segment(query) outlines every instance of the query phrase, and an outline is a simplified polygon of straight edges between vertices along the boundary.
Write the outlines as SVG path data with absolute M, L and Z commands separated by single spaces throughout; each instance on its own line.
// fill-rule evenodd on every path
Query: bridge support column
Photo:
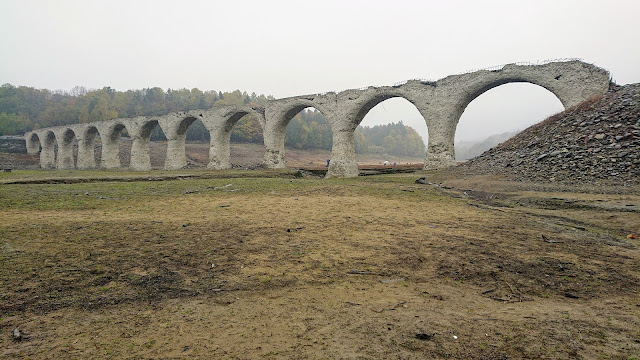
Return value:
M 151 170 L 151 167 L 149 151 L 149 145 L 150 139 L 147 137 L 142 137 L 141 135 L 132 136 L 133 138 L 131 150 L 130 167 L 132 170 L 139 171 L 147 171 Z
M 353 127 L 347 126 L 340 128 L 336 126 L 336 130 L 332 126 L 333 139 L 333 143 L 330 164 L 326 176 L 327 178 L 334 177 L 357 177 L 359 173 L 357 163 L 355 152 L 354 133 Z
M 455 159 L 454 140 L 457 123 L 463 111 L 452 108 L 435 106 L 423 115 L 425 119 L 429 119 L 428 126 L 428 146 L 423 168 L 425 170 L 431 170 L 449 167 L 457 166 Z
M 85 139 L 79 138 L 78 141 L 77 169 L 91 169 L 96 167 L 96 164 L 94 150 L 94 138 L 89 139 Z
M 230 160 L 230 142 L 231 128 L 228 132 L 224 127 L 219 127 L 221 128 L 210 130 L 210 139 L 209 162 L 207 167 L 211 169 L 221 170 L 228 169 L 232 167 Z
M 175 134 L 173 138 L 167 137 L 167 153 L 165 161 L 164 170 L 178 170 L 186 167 L 187 165 L 186 154 L 185 149 L 185 145 L 186 134 L 180 135 Z
M 46 169 L 55 169 L 56 165 L 55 154 L 55 142 L 48 143 L 45 141 L 42 147 L 40 154 L 40 164 L 41 168 Z
M 68 169 L 74 169 L 75 167 L 73 155 L 73 142 L 66 142 L 62 140 L 58 142 L 57 167 L 57 169 L 61 170 Z
M 285 160 L 284 156 L 285 152 L 285 142 L 286 126 L 280 129 L 275 129 L 266 124 L 263 134 L 264 142 L 266 149 L 264 157 L 264 165 L 270 169 L 281 169 L 285 168 Z
M 119 137 L 115 140 L 110 139 L 108 135 L 102 136 L 101 134 L 102 145 L 101 166 L 106 169 L 115 169 L 121 167 L 121 163 L 119 155 Z

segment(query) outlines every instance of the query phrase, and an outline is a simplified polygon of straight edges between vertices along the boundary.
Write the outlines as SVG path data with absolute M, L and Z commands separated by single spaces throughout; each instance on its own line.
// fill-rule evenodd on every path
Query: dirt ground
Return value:
M 640 188 L 577 188 L 509 182 L 498 177 L 466 176 L 446 172 L 371 176 L 348 179 L 295 178 L 295 171 L 186 172 L 185 176 L 156 181 L 138 181 L 168 172 L 147 172 L 127 181 L 9 184 L 12 180 L 54 177 L 129 176 L 122 172 L 14 172 L 0 175 L 0 335 L 0 358 L 49 359 L 83 358 L 162 359 L 201 358 L 270 359 L 640 359 L 640 240 L 626 237 L 640 232 Z M 427 184 L 413 183 L 420 176 L 426 176 Z M 22 333 L 21 339 L 13 339 L 14 328 Z

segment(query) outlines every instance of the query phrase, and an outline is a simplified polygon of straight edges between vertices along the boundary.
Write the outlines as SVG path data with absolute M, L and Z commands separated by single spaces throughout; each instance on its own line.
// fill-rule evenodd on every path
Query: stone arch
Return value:
M 101 138 L 102 148 L 101 163 L 102 167 L 107 169 L 120 168 L 123 162 L 120 155 L 120 144 L 119 144 L 122 133 L 124 131 L 131 135 L 131 131 L 123 121 L 112 121 L 106 123 L 101 127 L 98 128 Z
M 307 108 L 313 108 L 317 110 L 322 114 L 333 131 L 334 124 L 333 117 L 333 111 L 317 101 L 304 98 L 294 98 L 290 99 L 286 99 L 280 103 L 278 109 L 270 113 L 264 127 L 264 140 L 266 149 L 264 160 L 265 165 L 269 168 L 286 168 L 285 157 L 285 145 L 286 129 L 292 119 L 303 110 Z
M 135 129 L 133 134 L 130 134 L 132 138 L 131 158 L 130 165 L 131 169 L 141 171 L 149 171 L 152 167 L 150 153 L 150 149 L 151 135 L 155 128 L 158 127 L 162 130 L 159 119 L 143 119 L 133 122 L 136 124 Z
M 55 133 L 51 130 L 46 130 L 40 138 L 42 148 L 40 154 L 40 164 L 43 169 L 56 169 L 56 149 L 57 143 Z
M 575 106 L 591 97 L 601 95 L 607 91 L 609 84 L 609 75 L 607 71 L 590 64 L 579 61 L 570 61 L 566 62 L 553 62 L 542 65 L 524 65 L 510 64 L 496 70 L 483 70 L 460 75 L 453 75 L 437 81 L 432 101 L 428 110 L 431 121 L 429 125 L 429 137 L 427 155 L 424 170 L 456 165 L 455 159 L 454 142 L 457 125 L 462 114 L 469 103 L 490 89 L 506 84 L 524 82 L 540 86 L 554 94 L 560 101 L 566 109 Z
M 37 132 L 33 132 L 27 133 L 25 137 L 26 141 L 27 152 L 30 154 L 36 154 L 40 152 L 42 147 L 41 144 L 41 140 Z
M 366 115 L 375 107 L 385 101 L 390 99 L 397 98 L 402 98 L 410 103 L 419 110 L 419 105 L 416 99 L 412 97 L 402 93 L 398 91 L 385 91 L 381 92 L 377 92 L 371 95 L 361 102 L 357 107 L 357 111 L 353 118 L 354 126 L 355 124 L 354 130 L 363 120 Z M 428 120 L 421 114 L 425 118 L 425 122 Z
M 211 137 L 210 140 L 209 159 L 208 168 L 217 169 L 228 169 L 232 167 L 230 159 L 231 134 L 234 126 L 242 119 L 246 116 L 255 116 L 264 134 L 264 122 L 262 121 L 263 115 L 254 109 L 247 107 L 236 108 L 234 107 L 220 113 L 219 119 L 212 124 L 209 129 Z
M 58 146 L 57 159 L 57 169 L 71 169 L 75 168 L 75 161 L 73 152 L 74 144 L 77 140 L 76 134 L 72 128 L 65 128 L 58 132 L 57 133 L 57 142 Z
M 94 124 L 90 124 L 81 129 L 78 141 L 78 148 L 77 167 L 80 169 L 91 169 L 96 167 L 97 159 L 95 142 L 96 138 L 100 139 L 100 131 Z M 97 155 L 101 157 L 101 153 Z
M 456 161 L 464 161 L 479 154 L 465 151 L 465 141 L 469 151 L 470 142 L 484 140 L 491 137 L 493 142 L 500 138 L 500 142 L 507 140 L 506 133 L 513 135 L 520 131 L 545 119 L 551 115 L 565 110 L 564 105 L 556 95 L 544 87 L 528 82 L 511 82 L 494 87 L 482 93 L 467 105 L 457 122 L 454 138 L 454 146 Z M 522 99 L 517 102 L 512 99 Z M 476 150 L 481 149 L 475 145 Z M 489 145 L 489 142 L 482 145 Z
M 407 113 L 403 112 L 402 118 L 396 114 L 394 118 L 388 118 L 389 121 L 382 123 L 377 123 L 376 125 L 402 122 L 404 126 L 410 127 L 416 131 L 416 136 L 406 137 L 412 142 L 400 144 L 407 150 L 416 150 L 415 156 L 420 157 L 420 163 L 424 160 L 426 149 L 424 145 L 423 135 L 428 135 L 428 120 L 420 110 L 420 102 L 413 97 L 396 91 L 391 91 L 369 97 L 360 107 L 354 117 L 354 143 L 356 151 L 358 146 L 357 128 L 367 122 L 366 117 L 374 112 L 379 114 L 382 107 L 391 103 L 397 108 L 401 108 L 405 111 L 410 108 L 411 113 Z M 380 157 L 378 161 L 391 160 L 388 158 Z M 416 148 L 420 146 L 420 151 Z M 401 155 L 405 157 L 410 155 Z M 373 124 L 366 124 L 370 126 Z
M 173 117 L 167 117 L 160 125 L 163 130 L 164 134 L 167 139 L 167 151 L 165 160 L 164 169 L 169 170 L 175 170 L 183 168 L 187 166 L 186 151 L 186 138 L 188 130 L 193 123 L 198 120 L 203 121 L 205 116 L 201 113 L 197 115 L 180 113 Z M 205 127 L 206 131 L 210 131 L 206 126 Z

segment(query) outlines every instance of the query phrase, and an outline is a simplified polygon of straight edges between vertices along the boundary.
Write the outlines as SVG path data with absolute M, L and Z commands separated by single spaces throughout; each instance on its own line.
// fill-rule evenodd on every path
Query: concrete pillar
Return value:
M 99 130 L 101 141 L 102 148 L 101 157 L 101 167 L 107 169 L 115 169 L 121 167 L 121 163 L 119 155 L 119 147 L 120 133 L 121 129 L 116 129 L 105 127 L 100 129 Z
M 55 169 L 56 167 L 55 145 L 56 143 L 54 135 L 51 132 L 42 138 L 42 148 L 40 154 L 40 164 L 41 168 L 46 169 Z
M 231 130 L 227 131 L 221 126 L 210 131 L 210 139 L 209 162 L 207 167 L 211 169 L 222 170 L 231 168 L 230 155 L 230 140 Z
M 181 135 L 176 132 L 172 134 L 164 134 L 167 138 L 167 153 L 165 161 L 164 170 L 176 170 L 181 169 L 187 166 L 186 153 L 185 154 L 186 133 Z
M 446 103 L 444 104 L 435 102 L 428 110 L 421 109 L 424 118 L 428 120 L 428 137 L 429 135 L 427 150 L 423 168 L 425 170 L 431 170 L 448 167 L 457 166 L 455 159 L 454 141 L 457 123 L 464 110 L 465 109 L 454 103 Z
M 149 152 L 149 148 L 150 136 L 148 137 L 143 136 L 139 131 L 138 134 L 132 136 L 133 142 L 132 140 L 131 154 L 130 169 L 137 171 L 147 171 L 151 170 L 151 165 Z
M 61 170 L 68 169 L 74 169 L 75 165 L 73 155 L 73 145 L 72 141 L 66 142 L 64 140 L 58 142 L 57 167 L 57 169 Z
M 270 169 L 280 169 L 285 168 L 285 143 L 286 127 L 271 126 L 267 124 L 263 132 L 264 143 L 266 148 L 264 159 L 265 166 Z
M 333 141 L 331 157 L 329 167 L 326 176 L 327 178 L 334 177 L 357 177 L 359 173 L 358 170 L 357 161 L 355 153 L 354 132 L 354 128 L 348 124 L 341 125 L 343 126 L 335 125 L 332 126 Z
M 92 169 L 96 167 L 95 155 L 94 150 L 94 145 L 95 135 L 93 136 L 89 136 L 86 138 L 82 138 L 78 139 L 78 146 L 77 169 Z

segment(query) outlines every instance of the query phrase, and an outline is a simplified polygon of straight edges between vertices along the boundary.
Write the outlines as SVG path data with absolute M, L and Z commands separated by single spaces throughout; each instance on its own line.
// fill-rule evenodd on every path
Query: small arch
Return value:
M 157 119 L 153 119 L 146 122 L 141 128 L 140 137 L 148 141 L 147 147 L 148 147 L 149 160 L 152 168 L 163 168 L 167 154 L 167 139 Z
M 104 152 L 103 152 L 102 164 L 109 168 L 118 167 L 128 167 L 130 163 L 131 148 L 132 142 L 127 128 L 124 123 L 118 122 L 109 127 L 108 131 L 104 134 L 106 141 L 102 143 L 102 147 L 114 146 L 116 149 L 114 154 L 116 163 L 112 163 L 104 164 Z
M 58 152 L 57 156 L 59 161 L 58 168 L 75 168 L 77 160 L 77 139 L 76 134 L 73 129 L 67 128 L 61 133 L 61 137 L 58 142 Z
M 211 136 L 209 130 L 199 118 L 194 116 L 188 116 L 180 121 L 177 128 L 177 137 L 184 137 L 184 155 L 186 158 L 187 166 L 194 167 L 207 167 L 209 156 L 209 142 Z
M 42 140 L 43 147 L 47 147 L 48 148 L 52 146 L 57 149 L 57 142 L 56 137 L 54 132 L 50 130 L 46 131 Z
M 78 167 L 85 168 L 95 168 L 97 164 L 101 164 L 102 154 L 102 145 L 101 135 L 98 128 L 93 125 L 89 125 L 82 130 L 82 134 L 81 136 L 82 142 L 78 144 L 78 159 L 77 161 Z M 87 156 L 86 160 L 81 164 L 80 157 L 80 151 L 84 152 L 82 156 Z
M 27 145 L 29 150 L 29 153 L 34 154 L 38 153 L 40 152 L 42 147 L 41 144 L 41 140 L 39 136 L 36 132 L 32 132 L 29 136 Z

